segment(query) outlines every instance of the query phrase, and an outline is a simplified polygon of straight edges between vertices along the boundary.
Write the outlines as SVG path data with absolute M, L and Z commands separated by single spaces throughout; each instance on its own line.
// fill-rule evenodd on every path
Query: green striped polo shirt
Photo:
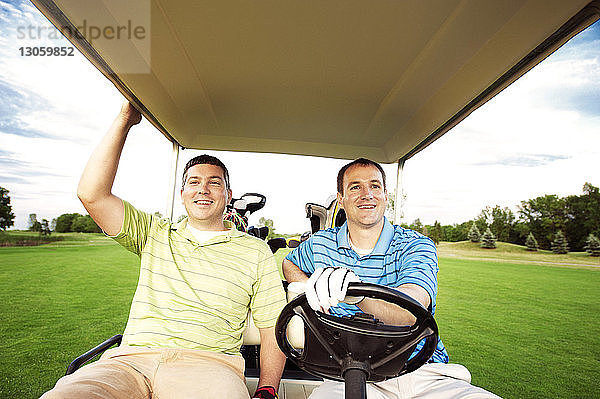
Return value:
M 247 313 L 250 308 L 255 323 L 258 328 L 273 327 L 286 301 L 277 266 L 272 253 L 264 241 L 237 230 L 230 224 L 225 225 L 230 229 L 200 245 L 187 227 L 187 218 L 176 224 L 140 211 L 124 200 L 125 213 L 123 225 L 119 234 L 113 238 L 127 249 L 141 257 L 141 266 L 138 284 L 132 303 L 129 317 L 123 337 L 123 345 L 206 350 L 228 354 L 239 354 Z

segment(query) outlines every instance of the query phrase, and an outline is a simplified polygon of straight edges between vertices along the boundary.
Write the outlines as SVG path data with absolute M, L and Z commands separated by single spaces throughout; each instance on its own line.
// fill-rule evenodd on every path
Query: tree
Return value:
M 434 225 L 430 228 L 429 233 L 429 237 L 437 244 L 444 239 L 444 236 L 441 224 L 436 220 L 434 223 Z
M 481 234 L 475 222 L 474 221 L 470 230 L 469 229 L 468 237 L 470 241 L 475 243 L 480 242 L 481 238 Z
M 70 231 L 77 232 L 84 232 L 86 231 L 86 227 L 87 221 L 85 217 L 86 216 L 80 215 L 73 219 L 71 226 Z
M 86 220 L 85 225 L 85 232 L 90 233 L 100 233 L 102 232 L 101 228 L 97 225 L 90 215 L 85 215 Z
M 0 186 L 0 229 L 5 230 L 9 227 L 14 226 L 14 220 L 15 216 L 12 211 L 12 207 L 10 201 L 9 190 L 8 190 Z
M 592 232 L 596 236 L 600 235 L 600 190 L 589 183 L 583 184 L 583 195 L 572 195 L 565 198 L 565 203 L 567 215 L 564 232 L 573 251 L 580 251 L 584 250 L 587 243 L 587 239 Z
M 526 239 L 530 232 L 527 224 L 521 221 L 516 221 L 513 226 L 512 231 L 511 237 L 509 242 L 521 245 L 525 245 Z
M 501 208 L 498 204 L 492 208 L 488 206 L 482 210 L 476 219 L 476 222 L 480 231 L 489 226 L 491 230 L 495 233 L 498 240 L 506 242 L 510 242 L 511 238 L 514 234 L 513 231 L 513 227 L 515 223 L 515 215 L 509 207 Z
M 537 251 L 538 249 L 538 243 L 533 234 L 530 231 L 529 235 L 528 235 L 525 243 L 528 251 Z
M 551 243 L 555 231 L 564 230 L 567 220 L 567 210 L 564 198 L 560 198 L 555 195 L 546 195 L 538 198 L 522 201 L 519 210 L 520 217 L 527 226 L 529 231 L 535 235 L 541 248 L 548 249 L 551 247 Z
M 93 233 L 97 233 L 101 232 L 101 230 L 94 221 L 89 215 L 78 215 L 73 221 L 71 227 L 71 231 L 78 232 Z
M 496 239 L 492 232 L 488 227 L 481 238 L 481 248 L 492 249 L 496 248 Z
M 57 232 L 69 232 L 73 231 L 72 226 L 73 222 L 77 217 L 82 216 L 78 213 L 66 213 L 68 214 L 63 214 L 56 218 L 55 229 L 53 229 Z
M 551 244 L 551 248 L 554 253 L 559 254 L 567 254 L 568 252 L 568 243 L 562 231 L 560 230 L 555 234 L 554 239 Z
M 492 222 L 489 228 L 496 234 L 496 238 L 500 241 L 506 242 L 510 242 L 511 237 L 513 234 L 513 228 L 515 221 L 515 216 L 511 209 L 507 207 L 502 208 L 499 206 L 495 206 L 492 210 Z
M 413 223 L 408 226 L 408 228 L 414 231 L 425 234 L 423 232 L 423 226 L 419 218 L 418 218 L 414 220 Z
M 41 223 L 40 232 L 41 234 L 46 236 L 47 234 L 48 236 L 52 233 L 51 232 L 48 219 L 43 219 Z
M 585 250 L 591 255 L 589 256 L 598 257 L 600 256 L 600 240 L 593 234 L 589 234 L 589 235 L 586 241 L 586 245 Z
M 464 222 L 460 224 L 446 225 L 442 225 L 443 235 L 443 240 L 453 242 L 464 241 L 468 239 L 468 235 L 472 222 Z
M 35 214 L 29 214 L 28 229 L 28 230 L 32 231 L 41 232 L 41 224 L 37 219 L 37 215 Z

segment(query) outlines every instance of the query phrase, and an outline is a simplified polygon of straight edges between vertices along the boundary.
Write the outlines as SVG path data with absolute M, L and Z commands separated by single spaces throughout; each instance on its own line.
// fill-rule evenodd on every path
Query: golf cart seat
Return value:
M 308 203 L 305 205 L 306 217 L 310 220 L 312 233 L 314 233 L 320 230 L 328 228 L 341 226 L 346 220 L 346 215 L 344 209 L 341 208 L 337 200 L 337 196 L 331 196 L 326 202 L 329 206 L 325 206 L 314 203 Z
M 321 383 L 323 379 L 300 369 L 297 365 L 288 359 L 283 373 L 279 391 L 279 399 L 306 399 L 315 387 Z M 251 312 L 248 312 L 241 350 L 242 355 L 245 360 L 245 368 L 246 384 L 250 394 L 254 393 L 258 384 L 260 347 L 260 334 L 252 319 Z M 123 334 L 117 334 L 73 360 L 67 368 L 66 375 L 71 374 L 88 362 L 100 355 L 110 348 L 121 344 Z M 289 325 L 287 331 L 289 341 L 294 348 L 302 349 L 304 341 L 304 329 L 301 320 L 292 320 Z M 288 302 L 294 299 L 298 293 L 288 292 Z

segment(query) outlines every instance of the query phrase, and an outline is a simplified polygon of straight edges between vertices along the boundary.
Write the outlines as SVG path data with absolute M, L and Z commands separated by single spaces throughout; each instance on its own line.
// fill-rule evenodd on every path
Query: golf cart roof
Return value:
M 134 3 L 147 4 L 151 19 L 145 31 L 149 34 L 150 57 L 143 57 L 144 50 L 135 42 L 89 40 L 83 36 L 69 38 L 83 53 L 167 138 L 186 148 L 295 154 L 350 159 L 362 156 L 386 163 L 408 158 L 429 145 L 472 112 L 598 18 L 599 2 L 586 0 L 501 0 L 361 1 L 177 1 L 152 0 L 120 1 L 32 0 L 35 5 L 64 33 L 64 27 L 106 26 L 109 19 L 116 26 L 127 24 L 127 7 L 132 8 Z M 122 61 L 138 57 L 150 73 L 128 72 Z

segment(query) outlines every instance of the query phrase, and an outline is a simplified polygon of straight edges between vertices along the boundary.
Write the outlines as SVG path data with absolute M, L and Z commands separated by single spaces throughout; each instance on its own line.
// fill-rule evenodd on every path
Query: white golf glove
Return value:
M 328 268 L 317 268 L 305 284 L 305 292 L 307 300 L 312 309 L 317 310 L 321 310 L 327 313 L 330 307 L 336 305 L 340 302 L 355 304 L 363 300 L 365 297 L 345 297 L 349 282 L 362 282 L 350 269 L 342 268 L 326 267 Z

